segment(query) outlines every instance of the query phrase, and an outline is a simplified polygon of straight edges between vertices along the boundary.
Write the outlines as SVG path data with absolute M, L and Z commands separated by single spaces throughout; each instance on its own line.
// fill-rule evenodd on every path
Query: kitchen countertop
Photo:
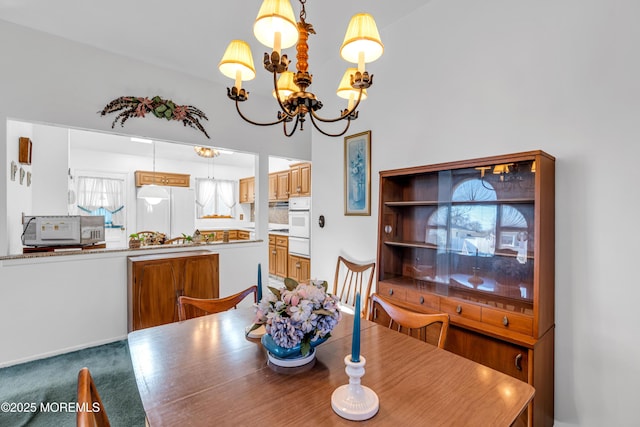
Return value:
M 0 260 L 26 259 L 31 258 L 42 258 L 60 256 L 68 256 L 122 252 L 129 252 L 133 253 L 143 251 L 172 250 L 186 248 L 191 248 L 195 249 L 202 248 L 208 248 L 217 246 L 241 244 L 253 243 L 262 241 L 263 240 L 232 240 L 228 242 L 219 241 L 202 243 L 173 244 L 163 245 L 155 245 L 143 246 L 139 248 L 116 248 L 94 249 L 85 250 L 79 249 L 66 249 L 60 246 L 60 250 L 51 252 L 34 252 L 22 254 L 15 254 L 4 256 L 0 256 Z

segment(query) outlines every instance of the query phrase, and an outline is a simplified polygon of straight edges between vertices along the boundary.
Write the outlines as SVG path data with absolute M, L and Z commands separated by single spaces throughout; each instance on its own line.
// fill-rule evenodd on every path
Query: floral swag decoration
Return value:
M 265 325 L 266 332 L 270 335 L 276 344 L 285 348 L 292 348 L 299 345 L 302 356 L 308 355 L 311 349 L 311 342 L 329 337 L 332 330 L 341 318 L 341 314 L 338 308 L 338 299 L 327 292 L 327 281 L 313 281 L 299 284 L 291 278 L 285 278 L 285 287 L 278 289 L 269 286 L 270 293 L 265 295 L 258 305 L 254 324 L 254 328 Z
M 113 100 L 106 105 L 103 110 L 99 112 L 101 116 L 120 111 L 112 123 L 112 129 L 119 120 L 122 127 L 129 118 L 136 117 L 145 117 L 146 114 L 151 113 L 158 118 L 164 118 L 167 120 L 177 120 L 182 121 L 184 126 L 188 126 L 200 130 L 208 138 L 210 138 L 198 119 L 208 120 L 205 114 L 199 109 L 195 107 L 187 105 L 177 105 L 171 100 L 165 100 L 157 96 L 150 99 L 146 97 L 140 97 L 124 96 Z

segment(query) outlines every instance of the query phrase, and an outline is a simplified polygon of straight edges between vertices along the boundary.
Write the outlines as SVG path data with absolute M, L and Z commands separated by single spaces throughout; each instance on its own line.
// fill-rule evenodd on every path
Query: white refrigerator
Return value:
M 136 231 L 155 231 L 165 233 L 167 238 L 180 237 L 183 233 L 189 235 L 193 235 L 195 228 L 195 189 L 178 187 L 167 187 L 165 188 L 169 193 L 169 199 L 162 201 L 156 205 L 149 205 L 144 199 L 137 199 L 136 220 Z

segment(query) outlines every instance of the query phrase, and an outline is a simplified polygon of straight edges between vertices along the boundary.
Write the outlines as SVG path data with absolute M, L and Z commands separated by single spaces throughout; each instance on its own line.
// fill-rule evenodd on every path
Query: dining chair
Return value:
M 186 244 L 191 242 L 184 237 L 175 237 L 170 239 L 169 239 L 164 242 L 165 245 L 174 244 Z
M 368 312 L 368 302 L 374 276 L 375 262 L 364 264 L 359 264 L 348 260 L 341 256 L 338 256 L 332 293 L 339 298 L 343 311 L 352 312 L 355 305 L 356 295 L 359 292 L 361 296 L 361 304 L 362 308 L 361 317 L 365 317 Z
M 76 427 L 110 427 L 110 423 L 105 409 L 93 379 L 88 368 L 84 367 L 78 372 L 77 395 L 78 406 L 76 416 Z
M 228 310 L 235 307 L 246 297 L 253 292 L 254 296 L 254 302 L 257 302 L 257 286 L 254 285 L 244 290 L 231 296 L 220 298 L 206 299 L 196 298 L 185 296 L 179 296 L 178 300 L 179 308 L 179 320 L 181 321 L 207 314 L 212 314 Z
M 389 300 L 376 293 L 371 295 L 371 302 L 369 316 L 369 320 L 383 324 L 390 328 L 428 342 L 435 337 L 436 333 L 430 331 L 434 328 L 428 329 L 429 326 L 440 323 L 439 333 L 436 340 L 438 348 L 444 348 L 449 326 L 449 315 L 445 313 L 429 314 L 416 312 L 400 307 Z

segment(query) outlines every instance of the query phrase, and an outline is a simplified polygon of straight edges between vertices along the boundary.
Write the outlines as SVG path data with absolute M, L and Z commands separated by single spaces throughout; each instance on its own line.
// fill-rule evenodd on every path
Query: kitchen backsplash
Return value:
M 288 202 L 269 202 L 268 219 L 268 223 L 279 224 L 288 224 Z M 251 203 L 251 222 L 255 222 L 255 204 Z

